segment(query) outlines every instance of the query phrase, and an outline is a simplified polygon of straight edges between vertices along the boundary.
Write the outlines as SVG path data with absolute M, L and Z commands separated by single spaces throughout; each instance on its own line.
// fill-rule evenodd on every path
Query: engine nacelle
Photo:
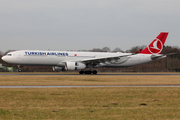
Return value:
M 52 67 L 53 71 L 58 71 L 56 72 L 61 71 L 64 69 L 62 68 L 64 67 L 54 66 Z
M 66 62 L 65 67 L 66 70 L 82 70 L 86 68 L 86 65 L 84 63 L 76 62 Z

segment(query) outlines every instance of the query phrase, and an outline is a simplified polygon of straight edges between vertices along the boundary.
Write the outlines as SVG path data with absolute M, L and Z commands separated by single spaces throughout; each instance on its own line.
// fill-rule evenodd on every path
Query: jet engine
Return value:
M 87 67 L 86 66 L 84 63 L 76 62 L 66 62 L 65 67 L 66 70 L 83 70 Z

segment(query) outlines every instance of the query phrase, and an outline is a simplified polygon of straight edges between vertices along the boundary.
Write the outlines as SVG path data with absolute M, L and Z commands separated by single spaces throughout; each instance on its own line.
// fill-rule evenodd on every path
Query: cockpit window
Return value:
M 5 56 L 12 56 L 12 54 L 8 54 Z

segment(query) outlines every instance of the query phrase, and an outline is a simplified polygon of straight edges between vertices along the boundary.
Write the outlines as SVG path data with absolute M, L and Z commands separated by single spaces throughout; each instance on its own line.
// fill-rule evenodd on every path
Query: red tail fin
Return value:
M 161 32 L 147 47 L 139 53 L 144 54 L 160 54 L 163 48 L 165 42 L 168 35 L 168 32 Z

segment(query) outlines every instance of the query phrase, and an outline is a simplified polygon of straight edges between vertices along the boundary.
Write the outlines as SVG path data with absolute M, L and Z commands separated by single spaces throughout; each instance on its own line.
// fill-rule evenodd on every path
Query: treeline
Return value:
M 136 66 L 121 68 L 94 68 L 96 69 L 100 72 L 169 72 L 170 71 L 175 72 L 180 72 L 180 49 L 179 47 L 165 46 L 164 47 L 163 51 L 162 49 L 162 54 L 175 53 L 177 54 L 172 55 L 168 55 L 166 58 L 155 61 L 148 63 Z M 111 51 L 109 47 L 103 47 L 102 49 L 98 48 L 94 48 L 91 50 L 80 50 L 78 51 L 102 52 L 122 52 L 126 53 L 128 52 L 133 53 L 139 50 L 139 49 L 143 49 L 147 46 L 135 46 L 128 50 L 124 51 L 119 48 L 115 48 L 115 49 Z M 28 72 L 51 72 L 53 71 L 51 66 L 23 66 L 23 71 Z M 17 68 L 17 66 L 15 65 L 9 64 L 5 62 L 0 59 L 0 63 L 2 63 L 4 67 L 5 66 L 9 67 L 13 67 Z M 0 51 L 0 58 L 6 54 L 7 53 L 11 51 L 9 50 L 4 53 Z M 3 71 L 2 69 L 1 71 Z

